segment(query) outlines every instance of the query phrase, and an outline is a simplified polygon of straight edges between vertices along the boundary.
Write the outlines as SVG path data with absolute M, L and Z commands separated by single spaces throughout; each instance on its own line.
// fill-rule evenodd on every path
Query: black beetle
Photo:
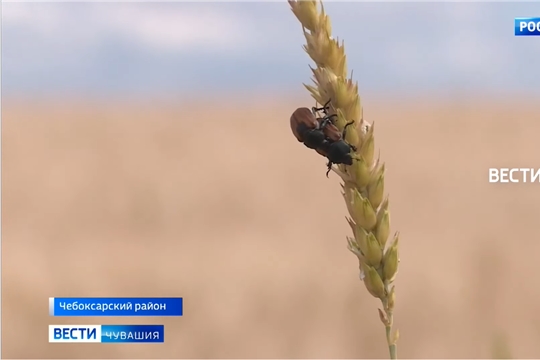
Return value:
M 348 126 L 354 124 L 354 121 L 350 121 L 352 122 L 347 123 L 343 131 L 343 137 L 338 140 L 333 140 L 328 138 L 320 144 L 320 146 L 315 150 L 320 154 L 328 159 L 326 176 L 328 177 L 328 175 L 331 170 L 333 164 L 339 164 L 352 165 L 353 161 L 353 156 L 351 155 L 351 151 L 357 151 L 356 147 L 351 144 L 347 143 L 344 139 Z

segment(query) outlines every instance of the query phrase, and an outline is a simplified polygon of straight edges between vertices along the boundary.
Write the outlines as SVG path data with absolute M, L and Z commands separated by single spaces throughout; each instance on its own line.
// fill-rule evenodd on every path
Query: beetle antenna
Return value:
M 328 108 L 329 110 L 329 104 L 331 103 L 331 99 L 330 99 L 324 104 L 323 108 L 325 112 L 326 115 L 327 113 Z

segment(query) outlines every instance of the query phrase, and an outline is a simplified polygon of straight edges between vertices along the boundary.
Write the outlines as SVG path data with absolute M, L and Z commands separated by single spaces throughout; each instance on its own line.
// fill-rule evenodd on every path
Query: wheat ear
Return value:
M 319 104 L 324 104 L 331 99 L 330 113 L 337 114 L 336 126 L 343 131 L 346 124 L 351 121 L 355 122 L 356 131 L 346 131 L 345 140 L 356 148 L 354 156 L 355 160 L 351 166 L 338 165 L 334 170 L 342 179 L 342 191 L 350 216 L 347 220 L 352 229 L 354 237 L 347 237 L 349 250 L 359 258 L 360 278 L 371 295 L 381 300 L 383 310 L 379 309 L 379 316 L 386 329 L 386 337 L 391 359 L 397 359 L 396 343 L 400 332 L 393 330 L 393 313 L 395 301 L 395 293 L 394 280 L 398 270 L 398 233 L 392 241 L 387 243 L 390 231 L 389 197 L 384 198 L 384 183 L 385 165 L 375 156 L 374 145 L 374 126 L 364 121 L 357 83 L 347 76 L 346 56 L 343 43 L 331 37 L 331 24 L 322 4 L 318 8 L 317 1 L 289 0 L 292 11 L 301 23 L 306 40 L 304 49 L 315 63 L 316 67 L 312 69 L 314 86 L 304 85 Z

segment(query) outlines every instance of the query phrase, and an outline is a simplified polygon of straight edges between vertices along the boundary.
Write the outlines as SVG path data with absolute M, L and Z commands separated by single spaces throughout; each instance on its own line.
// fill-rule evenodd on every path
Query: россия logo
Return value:
M 540 16 L 535 18 L 515 18 L 515 36 L 540 36 Z

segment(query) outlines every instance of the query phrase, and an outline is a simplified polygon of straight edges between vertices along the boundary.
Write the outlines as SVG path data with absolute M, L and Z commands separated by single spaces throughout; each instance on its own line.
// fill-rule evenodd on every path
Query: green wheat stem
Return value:
M 383 307 L 385 310 L 386 315 L 388 322 L 388 323 L 385 327 L 386 336 L 387 344 L 389 349 L 389 353 L 390 359 L 397 359 L 397 347 L 395 343 L 393 342 L 392 338 L 393 316 L 393 312 L 390 310 L 388 308 L 387 302 L 383 301 Z

